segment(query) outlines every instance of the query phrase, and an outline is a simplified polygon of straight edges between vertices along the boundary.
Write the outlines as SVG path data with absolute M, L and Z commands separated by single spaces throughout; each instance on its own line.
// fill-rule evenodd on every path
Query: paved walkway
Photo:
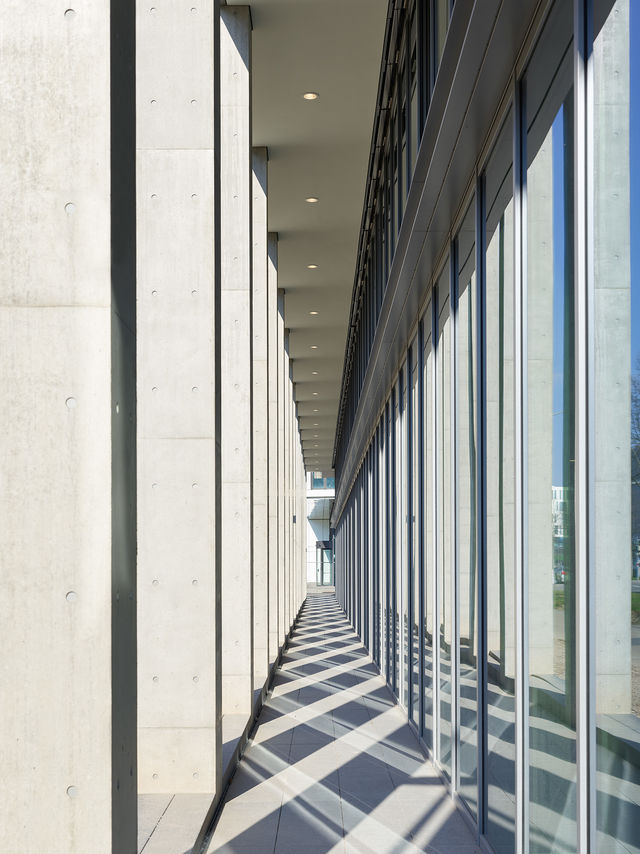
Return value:
M 403 854 L 407 852 L 471 854 L 479 851 L 464 820 L 455 809 L 437 774 L 423 757 L 415 737 L 333 596 L 311 590 L 253 737 L 231 783 L 207 854 L 237 854 Z

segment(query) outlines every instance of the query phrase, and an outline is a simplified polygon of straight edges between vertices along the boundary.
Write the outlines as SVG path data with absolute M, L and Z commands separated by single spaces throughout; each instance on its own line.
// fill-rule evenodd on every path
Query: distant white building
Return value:
M 333 552 L 331 540 L 330 521 L 335 495 L 335 477 L 327 476 L 321 472 L 308 472 L 307 480 L 307 582 L 328 585 L 333 584 Z

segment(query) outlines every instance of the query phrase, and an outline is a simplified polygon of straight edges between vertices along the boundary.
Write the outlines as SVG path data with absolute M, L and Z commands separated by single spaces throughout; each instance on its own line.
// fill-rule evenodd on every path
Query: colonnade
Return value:
M 284 317 L 284 293 L 278 289 L 277 235 L 267 232 L 267 150 L 251 146 L 250 8 L 206 2 L 135 4 L 90 0 L 77 7 L 38 0 L 28 8 L 11 1 L 3 11 L 2 82 L 12 101 L 0 127 L 1 165 L 6 170 L 0 312 L 3 450 L 0 460 L 0 497 L 3 592 L 0 608 L 4 639 L 0 683 L 3 842 L 9 851 L 23 846 L 57 852 L 135 853 L 137 793 L 199 794 L 211 801 L 221 789 L 224 749 L 245 733 L 305 594 L 305 492 L 304 469 Z

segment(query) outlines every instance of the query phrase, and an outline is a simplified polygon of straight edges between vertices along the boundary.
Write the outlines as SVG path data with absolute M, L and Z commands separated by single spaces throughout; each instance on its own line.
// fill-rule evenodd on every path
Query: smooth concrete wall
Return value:
M 277 235 L 273 233 L 268 233 L 268 284 L 267 307 L 268 347 L 268 550 L 268 653 L 269 665 L 275 661 L 279 651 L 280 627 L 278 603 L 281 569 L 278 552 L 279 544 L 279 530 L 278 447 L 279 443 L 278 424 L 278 399 L 279 385 L 278 362 L 278 258 Z
M 284 312 L 284 290 L 279 288 L 277 298 L 277 327 L 278 343 L 277 347 L 278 365 L 278 412 L 277 416 L 278 428 L 278 564 L 280 568 L 281 578 L 278 592 L 279 640 L 280 645 L 288 629 L 285 618 L 285 583 L 287 559 L 286 554 L 286 539 L 288 530 L 285 517 L 286 507 L 285 492 L 286 488 L 285 473 L 285 435 L 286 431 L 285 410 L 285 398 L 287 387 L 285 360 L 286 356 L 285 347 Z
M 284 364 L 285 378 L 284 383 L 285 393 L 283 402 L 285 431 L 284 438 L 284 491 L 285 505 L 284 512 L 285 534 L 285 565 L 284 588 L 284 622 L 285 632 L 288 632 L 291 622 L 291 569 L 293 553 L 293 539 L 294 535 L 293 522 L 292 458 L 293 406 L 292 366 L 289 354 L 290 340 L 289 329 L 284 329 Z
M 530 395 L 528 410 L 529 459 L 535 462 L 535 468 L 529 467 L 527 500 L 528 504 L 529 580 L 528 600 L 530 633 L 529 638 L 530 673 L 534 675 L 548 675 L 553 673 L 554 663 L 552 495 L 552 450 L 551 431 L 553 407 L 553 254 L 546 249 L 553 244 L 552 135 L 550 130 L 528 169 L 528 233 L 529 249 L 528 285 L 527 376 L 529 389 L 535 389 L 535 399 Z
M 455 489 L 457 522 L 458 613 L 459 627 L 462 649 L 461 656 L 477 653 L 477 637 L 475 615 L 477 580 L 477 557 L 475 532 L 476 508 L 474 454 L 477 442 L 475 393 L 477 380 L 475 350 L 476 308 L 475 299 L 476 277 L 474 271 L 468 280 L 462 279 L 458 282 L 459 293 L 457 309 L 456 346 L 457 355 L 456 396 L 456 434 L 457 452 Z M 469 351 L 473 356 L 472 360 L 468 358 Z
M 498 656 L 502 675 L 513 679 L 515 675 L 516 656 L 515 641 L 515 457 L 514 360 L 513 241 L 513 202 L 510 201 L 486 249 L 486 296 L 487 336 L 486 340 L 487 448 L 487 636 L 488 652 Z
M 201 4 L 195 13 L 185 4 L 165 3 L 153 7 L 137 3 L 137 65 L 138 279 L 139 537 L 138 621 L 139 625 L 139 759 L 141 792 L 215 792 L 220 771 L 219 693 L 216 689 L 220 658 L 215 636 L 220 618 L 215 554 L 216 502 L 216 374 L 215 308 L 216 292 L 216 205 L 214 83 L 216 78 L 215 5 Z
M 631 595 L 630 546 L 632 539 L 631 458 L 631 391 L 628 365 L 634 373 L 638 367 L 631 360 L 630 175 L 629 136 L 630 59 L 629 52 L 629 1 L 617 0 L 615 14 L 609 15 L 594 44 L 594 62 L 599 71 L 594 77 L 595 145 L 595 299 L 596 348 L 595 369 L 596 409 L 595 456 L 596 594 L 596 708 L 598 713 L 630 714 L 632 706 L 632 652 L 631 621 L 621 615 L 628 615 Z
M 0 458 L 0 503 L 3 591 L 0 601 L 3 646 L 0 685 L 1 748 L 0 834 L 5 852 L 30 850 L 64 854 L 133 854 L 136 850 L 135 795 L 135 623 L 134 556 L 135 509 L 131 502 L 136 477 L 126 468 L 135 462 L 133 394 L 135 322 L 131 314 L 134 291 L 132 208 L 135 190 L 130 157 L 133 135 L 132 85 L 133 47 L 130 38 L 117 33 L 131 24 L 129 10 L 105 0 L 92 0 L 72 14 L 65 6 L 40 0 L 25 5 L 11 0 L 3 4 L 0 73 L 5 106 L 0 131 L 4 191 L 2 209 L 3 252 L 0 283 L 0 370 L 2 394 L 0 421 L 5 451 Z M 111 192 L 116 170 L 128 183 L 125 190 Z
M 220 39 L 221 96 L 220 111 L 221 145 L 220 157 L 221 205 L 221 254 L 222 462 L 222 715 L 248 715 L 252 707 L 253 619 L 252 575 L 253 569 L 252 426 L 252 336 L 251 332 L 252 206 L 250 100 L 250 55 L 251 27 L 249 6 L 221 8 Z
M 268 669 L 268 612 L 269 528 L 268 505 L 269 476 L 268 457 L 268 413 L 269 397 L 268 374 L 268 275 L 267 250 L 267 148 L 254 148 L 252 163 L 253 211 L 252 330 L 252 361 L 253 381 L 252 385 L 253 495 L 253 587 L 254 675 L 253 680 L 254 688 L 262 687 L 267 677 Z

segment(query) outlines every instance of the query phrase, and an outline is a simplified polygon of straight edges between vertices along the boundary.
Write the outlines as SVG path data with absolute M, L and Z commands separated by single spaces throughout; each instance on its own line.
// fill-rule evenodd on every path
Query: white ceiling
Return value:
M 331 468 L 346 336 L 383 40 L 387 0 L 255 0 L 250 4 L 253 24 L 252 56 L 253 116 L 253 145 L 267 147 L 269 159 L 268 178 L 269 230 L 278 233 L 278 283 L 285 291 L 285 327 L 290 330 L 290 348 L 306 468 L 328 472 Z M 319 92 L 319 100 L 307 101 L 301 96 L 306 92 Z M 307 204 L 305 197 L 318 197 L 318 204 Z M 235 0 L 229 0 L 230 5 L 246 5 Z M 307 264 L 318 264 L 315 270 L 308 269 Z

